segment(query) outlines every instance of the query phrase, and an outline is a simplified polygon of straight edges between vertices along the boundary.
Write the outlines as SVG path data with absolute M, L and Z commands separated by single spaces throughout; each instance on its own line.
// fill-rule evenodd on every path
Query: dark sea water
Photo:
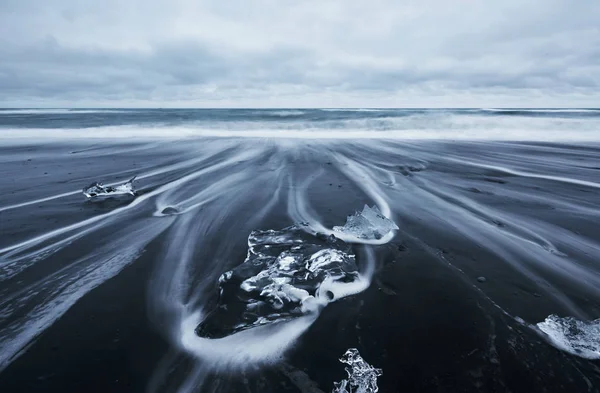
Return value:
M 339 358 L 350 348 L 356 348 L 367 363 L 383 370 L 378 380 L 379 392 L 599 392 L 600 382 L 600 109 L 500 110 L 276 109 L 268 110 L 0 109 L 0 392 L 330 392 L 347 375 Z M 240 315 L 240 303 L 271 296 L 265 292 L 248 295 L 236 287 L 220 296 L 220 276 L 248 261 L 256 267 L 256 230 L 283 230 L 266 233 L 276 245 L 286 239 L 323 248 L 332 233 L 346 242 L 335 246 L 356 257 L 356 279 L 338 288 L 325 281 L 313 285 L 332 296 L 299 314 L 280 314 L 259 326 L 242 326 L 245 320 L 261 321 L 262 308 Z M 332 230 L 365 205 L 376 207 L 400 228 L 376 239 L 353 238 Z M 96 180 L 115 186 L 135 176 L 136 197 L 88 201 L 81 190 Z M 196 327 L 209 323 L 211 337 L 196 335 Z M 305 222 L 306 235 L 284 228 Z
M 597 141 L 600 122 L 600 109 L 378 109 L 178 109 L 0 109 L 0 127 L 3 137 L 98 138 L 105 136 L 111 138 L 169 138 L 203 136 L 231 137 L 240 136 L 294 138 L 327 138 L 432 139 L 560 141 Z

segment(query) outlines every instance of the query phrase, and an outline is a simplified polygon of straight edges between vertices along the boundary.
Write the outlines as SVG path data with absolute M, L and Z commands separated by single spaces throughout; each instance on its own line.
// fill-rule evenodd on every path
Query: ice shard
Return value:
M 135 176 L 125 183 L 117 186 L 105 186 L 101 183 L 97 182 L 91 184 L 83 189 L 83 193 L 85 197 L 91 200 L 99 200 L 103 199 L 123 197 L 132 196 L 136 196 L 136 192 L 133 186 L 133 182 L 134 182 L 136 178 Z
M 332 229 L 338 232 L 356 237 L 362 239 L 380 239 L 392 231 L 399 229 L 395 223 L 383 215 L 376 205 L 371 208 L 367 205 L 365 205 L 362 211 L 349 216 L 347 218 L 346 224 L 343 226 L 336 226 Z
M 587 322 L 568 317 L 561 318 L 555 315 L 551 315 L 543 321 L 537 324 L 537 327 L 546 334 L 547 339 L 556 347 L 574 355 L 589 359 L 600 359 L 600 319 Z
M 334 236 L 311 233 L 307 226 L 301 224 L 278 230 L 252 231 L 248 239 L 248 252 L 245 261 L 240 265 L 222 274 L 219 280 L 219 299 L 215 307 L 196 328 L 196 334 L 202 337 L 219 338 L 254 327 L 290 320 L 318 310 L 328 303 L 355 292 L 356 283 L 361 280 L 351 247 Z
M 348 378 L 334 384 L 334 388 L 332 393 L 374 393 L 378 392 L 377 380 L 378 376 L 382 375 L 382 370 L 369 365 L 360 355 L 356 348 L 349 348 L 339 361 L 348 365 L 345 369 L 348 375 Z

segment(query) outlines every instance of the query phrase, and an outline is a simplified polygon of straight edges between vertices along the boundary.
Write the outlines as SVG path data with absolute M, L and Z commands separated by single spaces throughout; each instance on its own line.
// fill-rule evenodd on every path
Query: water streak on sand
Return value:
M 486 261 L 454 262 L 467 279 L 482 270 L 515 272 L 519 286 L 548 297 L 553 313 L 587 319 L 599 317 L 575 292 L 582 289 L 591 300 L 600 301 L 600 240 L 595 234 L 595 221 L 600 209 L 593 199 L 600 187 L 599 174 L 589 163 L 600 158 L 599 149 L 562 146 L 560 169 L 545 172 L 542 166 L 547 147 L 525 144 L 469 143 L 450 145 L 440 142 L 414 142 L 362 138 L 354 141 L 266 139 L 262 138 L 241 140 L 225 138 L 195 139 L 172 143 L 174 153 L 169 164 L 152 167 L 138 174 L 140 195 L 128 204 L 91 208 L 71 197 L 79 192 L 55 183 L 40 186 L 46 196 L 23 201 L 19 196 L 3 198 L 0 207 L 2 217 L 13 218 L 28 209 L 31 225 L 24 230 L 7 218 L 2 235 L 17 234 L 3 242 L 0 251 L 0 369 L 5 368 L 82 297 L 129 266 L 149 259 L 157 263 L 146 296 L 152 321 L 176 351 L 160 364 L 148 390 L 157 392 L 175 384 L 180 392 L 195 392 L 215 370 L 237 370 L 278 361 L 319 316 L 319 311 L 286 322 L 246 329 L 219 339 L 200 338 L 193 332 L 214 303 L 219 275 L 243 263 L 248 236 L 252 230 L 281 228 L 304 221 L 316 232 L 335 235 L 354 245 L 361 279 L 350 292 L 356 294 L 367 289 L 381 265 L 376 250 L 389 249 L 400 238 L 418 237 L 424 249 L 437 253 L 436 238 L 451 235 L 502 263 L 491 268 Z M 374 205 L 401 228 L 379 239 L 363 239 L 331 229 L 365 204 Z M 509 309 L 505 296 L 478 290 L 508 315 L 522 315 L 527 309 Z M 185 377 L 173 382 L 170 370 L 185 358 L 193 361 Z M 55 224 L 43 223 L 45 210 L 35 206 L 47 206 L 65 219 Z M 571 229 L 570 222 L 557 220 L 557 216 L 579 221 L 577 231 Z M 300 117 L 303 112 L 280 112 L 273 116 Z M 522 158 L 528 154 L 538 157 L 530 162 Z M 114 156 L 126 160 L 126 152 Z M 153 256 L 143 254 L 151 246 Z M 582 162 L 591 166 L 581 170 Z

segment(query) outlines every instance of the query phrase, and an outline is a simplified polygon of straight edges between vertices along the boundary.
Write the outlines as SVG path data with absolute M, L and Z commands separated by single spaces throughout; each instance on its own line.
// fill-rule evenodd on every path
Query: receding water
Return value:
M 376 380 L 381 392 L 494 391 L 533 392 L 594 392 L 600 384 L 598 341 L 594 334 L 600 314 L 600 130 L 600 112 L 592 110 L 295 110 L 0 110 L 0 391 L 220 392 L 327 392 L 346 376 L 338 359 L 350 348 L 357 348 L 365 362 L 384 371 Z M 96 181 L 115 188 L 135 176 L 135 196 L 97 200 L 86 199 L 81 189 Z M 378 227 L 365 234 L 356 232 L 362 210 Z

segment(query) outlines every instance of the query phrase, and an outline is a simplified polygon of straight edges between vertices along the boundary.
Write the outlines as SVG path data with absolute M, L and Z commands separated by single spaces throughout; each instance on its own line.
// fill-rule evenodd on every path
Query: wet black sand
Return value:
M 5 146 L 0 148 L 0 248 L 2 313 L 0 317 L 0 346 L 18 343 L 24 353 L 5 359 L 0 377 L 0 392 L 157 392 L 170 391 L 327 392 L 346 374 L 337 359 L 352 346 L 371 364 L 384 369 L 378 384 L 382 392 L 594 392 L 600 390 L 600 363 L 559 351 L 516 317 L 534 325 L 552 314 L 587 320 L 600 318 L 600 207 L 600 146 L 506 143 L 362 141 L 358 142 L 206 139 L 195 141 L 127 144 L 93 143 Z M 247 250 L 246 239 L 251 229 L 280 229 L 293 223 L 298 216 L 290 206 L 306 202 L 324 226 L 340 225 L 351 212 L 373 203 L 374 194 L 386 200 L 400 229 L 391 242 L 375 247 L 376 271 L 368 290 L 328 305 L 314 323 L 272 364 L 251 361 L 246 367 L 211 367 L 210 355 L 196 355 L 178 348 L 177 316 L 169 304 L 177 302 L 169 292 L 176 284 L 185 286 L 187 304 L 202 307 L 214 301 L 217 277 L 243 260 Z M 78 190 L 92 181 L 119 182 L 136 174 L 140 175 L 138 202 L 88 204 Z M 191 261 L 184 285 L 176 280 L 175 271 L 184 257 Z M 152 215 L 170 205 L 189 210 L 180 215 L 163 217 Z M 73 191 L 72 195 L 22 206 L 15 205 Z M 31 243 L 37 237 L 70 225 L 77 227 Z M 22 333 L 32 325 L 35 333 Z M 174 183 L 188 175 L 190 181 Z

